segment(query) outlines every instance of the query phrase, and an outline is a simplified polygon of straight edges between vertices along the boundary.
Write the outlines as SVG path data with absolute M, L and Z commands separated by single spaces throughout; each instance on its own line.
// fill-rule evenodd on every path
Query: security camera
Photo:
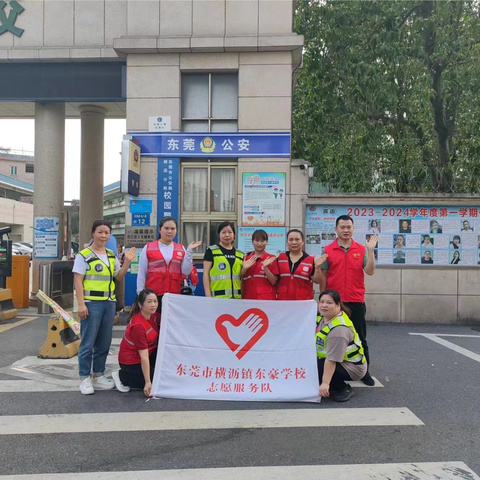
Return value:
M 299 166 L 300 170 L 305 171 L 308 167 L 308 165 L 306 164 L 300 164 Z

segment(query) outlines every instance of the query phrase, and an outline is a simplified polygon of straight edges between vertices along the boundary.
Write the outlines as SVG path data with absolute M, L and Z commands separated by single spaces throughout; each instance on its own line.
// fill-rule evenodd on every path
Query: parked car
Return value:
M 24 245 L 20 242 L 14 242 L 12 245 L 12 249 L 15 249 L 22 253 L 19 254 L 28 255 L 32 258 L 33 252 L 33 248 L 27 247 L 29 246 Z
M 19 243 L 33 250 L 33 244 L 29 242 L 16 242 Z

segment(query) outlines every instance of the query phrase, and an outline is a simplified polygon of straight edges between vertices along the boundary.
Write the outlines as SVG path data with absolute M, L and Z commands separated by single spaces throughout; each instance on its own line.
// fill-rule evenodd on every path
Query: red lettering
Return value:
M 264 383 L 262 384 L 261 385 L 261 392 L 264 393 L 268 393 L 266 392 L 272 393 L 272 391 L 269 383 Z

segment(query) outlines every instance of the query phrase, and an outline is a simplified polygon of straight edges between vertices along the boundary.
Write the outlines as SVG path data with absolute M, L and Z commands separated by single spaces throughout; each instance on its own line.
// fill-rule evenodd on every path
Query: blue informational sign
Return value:
M 178 220 L 179 218 L 179 184 L 180 162 L 179 158 L 160 158 L 158 161 L 158 173 L 157 177 L 158 181 L 157 190 L 157 224 L 164 216 L 171 216 Z
M 241 157 L 290 157 L 290 133 L 286 132 L 246 133 L 235 132 L 231 133 L 158 133 L 154 132 L 148 133 L 130 133 L 141 147 L 141 156 L 171 157 Z
M 132 216 L 132 226 L 150 226 L 150 214 L 133 213 Z
M 54 259 L 58 258 L 60 233 L 60 219 L 57 217 L 34 217 L 34 257 L 37 258 Z
M 149 214 L 152 212 L 152 199 L 148 199 L 142 198 L 140 199 L 131 199 L 130 202 L 130 213 L 134 213 Z

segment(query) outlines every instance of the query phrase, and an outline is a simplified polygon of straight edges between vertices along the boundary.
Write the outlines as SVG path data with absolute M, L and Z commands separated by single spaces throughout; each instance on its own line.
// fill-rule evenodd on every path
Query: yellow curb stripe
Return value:
M 22 317 L 22 319 L 13 323 L 5 324 L 0 324 L 0 333 L 2 333 L 11 329 L 19 326 L 29 322 L 37 318 L 38 317 Z

